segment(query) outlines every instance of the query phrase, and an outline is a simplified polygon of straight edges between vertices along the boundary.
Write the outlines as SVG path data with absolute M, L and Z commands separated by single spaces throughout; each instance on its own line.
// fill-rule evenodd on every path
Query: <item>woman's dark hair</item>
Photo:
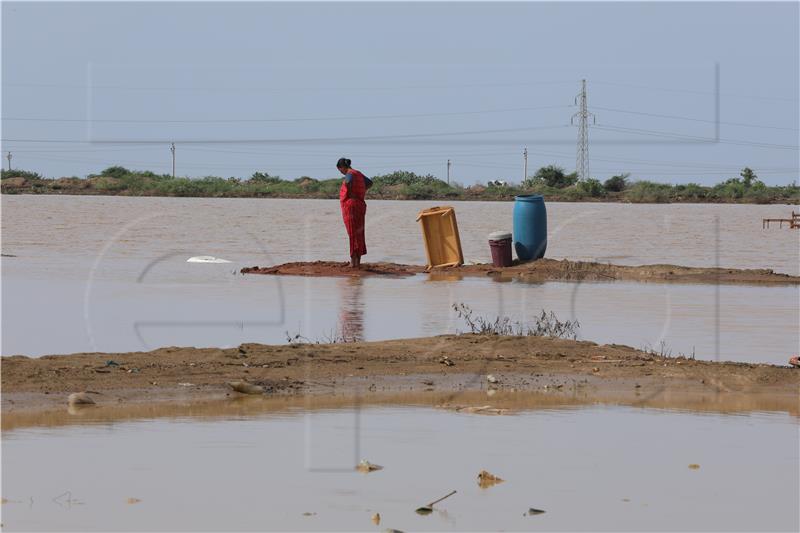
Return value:
M 351 160 L 343 157 L 337 161 L 337 168 L 351 168 Z

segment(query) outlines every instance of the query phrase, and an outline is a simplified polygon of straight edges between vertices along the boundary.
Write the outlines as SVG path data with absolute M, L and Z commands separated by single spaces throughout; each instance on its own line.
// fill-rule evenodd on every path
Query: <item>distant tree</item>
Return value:
M 535 185 L 545 185 L 549 187 L 560 188 L 564 188 L 572 185 L 577 182 L 577 175 L 574 173 L 567 175 L 563 168 L 553 165 L 548 165 L 537 170 L 533 177 L 528 179 L 525 184 L 528 186 Z
M 132 172 L 124 167 L 120 166 L 112 166 L 107 168 L 100 172 L 99 176 L 118 178 L 121 178 L 131 174 Z
M 622 192 L 628 186 L 627 180 L 630 175 L 629 173 L 624 173 L 617 175 L 613 176 L 605 181 L 603 184 L 604 189 L 609 192 Z
M 250 182 L 257 183 L 277 183 L 281 181 L 281 178 L 278 176 L 271 176 L 266 172 L 263 173 L 258 171 L 253 173 L 249 180 Z
M 750 188 L 754 183 L 754 181 L 757 181 L 757 176 L 752 169 L 748 167 L 744 167 L 740 173 L 745 188 Z

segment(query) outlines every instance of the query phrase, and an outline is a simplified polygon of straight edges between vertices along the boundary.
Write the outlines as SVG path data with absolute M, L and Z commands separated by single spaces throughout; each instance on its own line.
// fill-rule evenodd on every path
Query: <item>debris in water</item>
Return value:
M 453 490 L 453 491 L 446 495 L 424 506 L 422 506 L 416 509 L 415 512 L 421 515 L 427 515 L 432 513 L 433 509 L 433 505 L 440 502 L 449 497 L 456 494 L 457 490 Z
M 383 466 L 371 463 L 367 460 L 363 460 L 356 466 L 356 470 L 360 472 L 366 473 L 383 469 Z
M 790 366 L 799 367 L 800 369 L 800 355 L 796 355 L 792 357 L 791 357 L 788 362 Z
M 117 367 L 121 366 L 115 361 L 111 359 L 110 359 L 106 361 L 105 366 L 108 367 Z
M 312 516 L 316 515 L 316 512 L 305 512 L 301 515 L 306 516 Z
M 379 525 L 380 523 L 381 518 L 379 513 L 375 513 L 372 517 L 371 520 L 375 525 Z
M 129 504 L 134 504 L 142 502 L 140 501 L 142 500 L 134 497 L 129 497 L 126 502 Z
M 481 470 L 477 476 L 478 480 L 478 484 L 481 489 L 485 489 L 493 486 L 499 483 L 505 482 L 504 480 L 492 474 L 485 470 Z
M 460 412 L 472 414 L 499 415 L 503 415 L 509 412 L 509 409 L 503 408 L 497 408 L 487 405 L 483 406 L 454 406 L 455 411 Z
M 70 406 L 83 405 L 94 405 L 95 403 L 93 399 L 85 392 L 76 392 L 78 393 L 73 393 L 68 396 L 68 403 Z
M 244 394 L 264 394 L 264 388 L 260 386 L 256 385 L 243 381 L 235 381 L 233 382 L 228 382 L 228 385 L 235 391 Z
M 211 263 L 218 264 L 227 263 L 231 263 L 231 261 L 211 256 L 195 256 L 190 258 L 185 262 L 192 263 Z
M 701 465 L 697 464 L 692 463 L 694 464 L 689 464 L 688 467 L 689 469 L 696 470 L 700 468 L 700 466 Z
M 498 383 L 499 381 L 494 375 L 490 374 L 486 378 L 488 382 L 494 384 Z
M 531 516 L 545 513 L 545 511 L 543 510 L 538 509 L 534 508 L 529 508 L 527 515 Z
M 381 533 L 404 533 L 403 531 L 389 528 L 388 528 L 382 531 L 384 532 Z
M 195 386 L 195 384 L 188 382 L 182 382 L 177 385 L 184 387 L 190 387 Z

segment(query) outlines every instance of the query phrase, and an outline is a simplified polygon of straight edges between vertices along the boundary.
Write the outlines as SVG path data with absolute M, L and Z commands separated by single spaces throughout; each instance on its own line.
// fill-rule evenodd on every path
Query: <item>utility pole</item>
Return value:
M 11 169 L 12 154 L 10 150 L 9 152 L 8 150 L 6 158 L 8 162 L 8 171 L 12 170 Z
M 588 121 L 591 116 L 594 125 L 595 122 L 595 115 L 589 112 L 587 106 L 586 79 L 581 80 L 581 91 L 575 98 L 575 104 L 579 106 L 579 110 L 571 117 L 571 124 L 574 125 L 577 116 L 578 122 L 578 134 L 576 164 L 576 171 L 578 175 L 578 179 L 582 181 L 589 178 L 588 137 Z
M 176 167 L 175 152 L 176 152 L 175 144 L 173 141 L 170 146 L 170 150 L 172 157 L 172 178 L 175 179 L 176 169 L 175 171 Z
M 448 186 L 450 182 L 450 175 L 451 161 L 449 158 L 447 161 L 447 182 Z
M 526 146 L 523 152 L 524 163 L 523 180 L 523 184 L 527 179 L 528 170 L 527 172 L 528 165 L 528 151 Z

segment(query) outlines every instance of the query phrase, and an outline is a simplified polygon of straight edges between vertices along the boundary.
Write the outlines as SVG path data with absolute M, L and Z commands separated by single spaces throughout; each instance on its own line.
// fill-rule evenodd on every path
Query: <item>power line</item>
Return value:
M 700 142 L 728 144 L 764 148 L 770 148 L 790 150 L 799 150 L 800 146 L 785 145 L 730 139 L 719 139 L 696 136 L 673 132 L 666 132 L 610 125 L 603 125 L 601 126 L 596 126 L 597 129 L 635 134 L 696 141 Z
M 546 126 L 465 131 L 410 134 L 380 135 L 349 137 L 315 138 L 253 139 L 208 140 L 198 139 L 187 139 L 173 142 L 183 144 L 247 144 L 251 143 L 268 144 L 326 143 L 331 142 L 349 142 L 421 138 L 457 136 L 516 132 L 555 129 L 569 127 L 567 124 Z M 173 141 L 167 140 L 98 140 L 93 142 L 97 144 L 165 144 Z M 62 139 L 49 140 L 45 139 L 2 139 L 2 142 L 57 143 L 79 143 L 87 141 L 73 141 Z
M 730 125 L 735 126 L 770 129 L 792 131 L 800 131 L 796 128 L 783 127 L 734 122 L 720 121 L 683 116 L 675 115 L 661 114 L 604 107 L 598 106 L 593 106 L 597 109 L 613 112 L 662 118 L 700 122 L 706 123 Z
M 121 123 L 144 124 L 180 124 L 245 123 L 293 122 L 322 121 L 365 120 L 382 119 L 415 118 L 443 116 L 454 116 L 543 110 L 568 108 L 570 105 L 554 105 L 550 106 L 524 107 L 471 111 L 394 114 L 352 116 L 305 117 L 259 119 L 195 119 L 191 120 L 131 119 L 86 119 L 30 117 L 3 117 L 3 121 L 63 122 L 70 123 Z
M 717 96 L 718 93 L 710 91 L 703 91 L 690 89 L 657 87 L 617 82 L 598 81 L 593 79 L 593 83 L 614 86 L 626 87 L 639 89 L 669 92 L 685 93 L 690 94 L 700 94 Z M 727 93 L 719 93 L 720 96 L 726 96 L 740 98 L 762 100 L 784 101 L 797 102 L 797 97 L 791 98 L 783 97 L 748 95 L 742 95 Z
M 268 86 L 212 87 L 190 86 L 165 87 L 106 85 L 94 85 L 90 86 L 67 84 L 30 83 L 7 83 L 2 85 L 11 87 L 65 88 L 78 90 L 101 89 L 138 91 L 224 91 L 247 92 L 317 91 L 386 91 L 432 89 L 454 89 L 515 86 L 526 86 L 572 84 L 574 80 L 543 81 L 528 82 L 502 82 L 421 85 L 397 85 L 373 87 L 358 86 L 354 87 L 338 87 L 334 86 L 324 87 L 282 87 Z

